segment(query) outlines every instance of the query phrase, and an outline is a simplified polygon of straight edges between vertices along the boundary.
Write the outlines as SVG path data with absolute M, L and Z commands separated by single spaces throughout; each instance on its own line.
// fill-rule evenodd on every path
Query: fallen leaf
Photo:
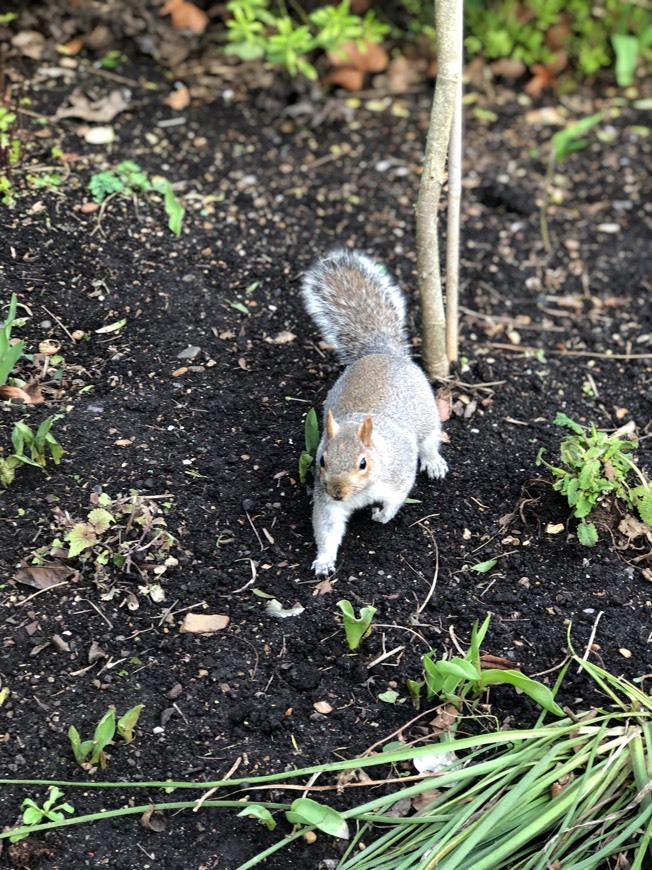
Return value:
M 292 342 L 296 339 L 296 335 L 291 332 L 287 330 L 283 330 L 273 337 L 267 336 L 264 340 L 268 343 L 272 344 L 277 345 L 287 344 Z
M 323 79 L 324 84 L 334 85 L 342 87 L 347 90 L 352 92 L 362 90 L 364 83 L 364 72 L 351 67 L 339 67 L 328 72 Z
M 186 85 L 179 85 L 164 99 L 164 104 L 177 111 L 181 111 L 188 107 L 190 103 L 190 91 Z
M 331 593 L 333 589 L 332 583 L 329 578 L 324 578 L 323 580 L 317 583 L 313 589 L 313 596 L 319 596 Z
M 430 790 L 417 794 L 411 801 L 413 809 L 417 812 L 427 808 L 432 802 L 442 794 L 442 790 Z
M 163 832 L 166 828 L 166 821 L 163 813 L 159 811 L 152 805 L 142 816 L 140 821 L 142 826 L 148 830 L 158 833 Z
M 285 609 L 278 600 L 272 599 L 267 605 L 265 609 L 268 616 L 279 619 L 297 616 L 304 612 L 304 607 L 297 603 L 290 609 Z
M 14 401 L 26 404 L 37 404 L 44 401 L 38 383 L 34 382 L 21 387 L 4 385 L 0 387 L 0 399 Z
M 344 43 L 335 51 L 328 51 L 328 59 L 334 68 L 345 67 L 364 72 L 381 72 L 387 68 L 389 61 L 389 55 L 382 46 L 364 40 L 360 42 L 352 40 Z
M 126 110 L 129 105 L 128 97 L 130 92 L 125 89 L 114 89 L 107 95 L 97 100 L 93 101 L 85 94 L 81 88 L 76 88 L 68 97 L 71 106 L 60 106 L 53 117 L 55 121 L 70 117 L 79 118 L 95 124 L 105 124 L 111 121 L 120 113 Z
M 187 0 L 169 0 L 160 10 L 160 16 L 170 15 L 172 27 L 181 30 L 189 30 L 198 35 L 202 34 L 205 30 L 209 22 L 209 17 L 205 12 Z
M 211 633 L 224 630 L 228 625 L 230 621 L 229 617 L 225 615 L 213 614 L 199 614 L 190 612 L 186 614 L 179 630 L 183 633 Z
M 515 663 L 510 661 L 506 658 L 489 654 L 482 654 L 479 659 L 483 665 L 488 668 L 503 670 L 512 670 L 518 667 Z
M 53 564 L 41 566 L 30 565 L 20 566 L 13 576 L 14 581 L 26 585 L 31 586 L 37 589 L 46 589 L 59 584 L 74 575 L 78 575 L 77 571 L 63 564 Z
M 89 664 L 93 664 L 101 659 L 105 659 L 109 658 L 108 654 L 104 651 L 96 641 L 92 641 L 88 654 L 88 660 Z
M 41 60 L 46 41 L 45 37 L 40 32 L 29 30 L 23 30 L 11 38 L 11 44 L 21 55 L 36 60 Z
M 80 52 L 84 45 L 84 41 L 81 37 L 77 37 L 64 44 L 56 46 L 56 50 L 60 54 L 68 56 L 76 56 Z

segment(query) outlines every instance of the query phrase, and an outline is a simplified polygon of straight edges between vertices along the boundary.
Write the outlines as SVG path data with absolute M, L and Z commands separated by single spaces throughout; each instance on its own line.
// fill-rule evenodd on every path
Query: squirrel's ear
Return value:
M 334 437 L 339 432 L 339 427 L 334 418 L 330 409 L 327 414 L 326 426 L 326 430 L 327 438 L 330 439 Z
M 367 416 L 363 422 L 358 433 L 361 441 L 367 448 L 371 448 L 373 445 L 372 437 L 373 425 L 371 416 Z

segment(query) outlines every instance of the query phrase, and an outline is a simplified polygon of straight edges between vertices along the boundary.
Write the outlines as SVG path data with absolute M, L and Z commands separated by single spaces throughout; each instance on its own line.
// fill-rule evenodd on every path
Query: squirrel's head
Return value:
M 344 501 L 353 495 L 365 489 L 371 479 L 373 464 L 373 425 L 371 416 L 367 416 L 361 424 L 338 424 L 329 409 L 327 416 L 324 448 L 319 461 L 319 474 L 328 494 L 337 501 Z

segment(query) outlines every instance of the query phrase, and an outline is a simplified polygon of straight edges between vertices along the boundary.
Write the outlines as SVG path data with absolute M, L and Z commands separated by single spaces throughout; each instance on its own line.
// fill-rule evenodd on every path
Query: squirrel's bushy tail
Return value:
M 320 330 L 325 341 L 333 345 L 342 362 L 349 364 L 366 355 L 375 353 L 409 355 L 405 330 L 406 308 L 403 295 L 381 266 L 362 252 L 339 249 L 316 261 L 303 278 L 302 295 L 306 309 Z

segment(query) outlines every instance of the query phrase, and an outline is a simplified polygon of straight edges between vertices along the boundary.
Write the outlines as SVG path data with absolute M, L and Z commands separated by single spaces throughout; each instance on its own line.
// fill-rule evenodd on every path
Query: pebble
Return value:
M 201 348 L 198 346 L 189 346 L 177 354 L 177 359 L 195 359 L 201 352 Z

